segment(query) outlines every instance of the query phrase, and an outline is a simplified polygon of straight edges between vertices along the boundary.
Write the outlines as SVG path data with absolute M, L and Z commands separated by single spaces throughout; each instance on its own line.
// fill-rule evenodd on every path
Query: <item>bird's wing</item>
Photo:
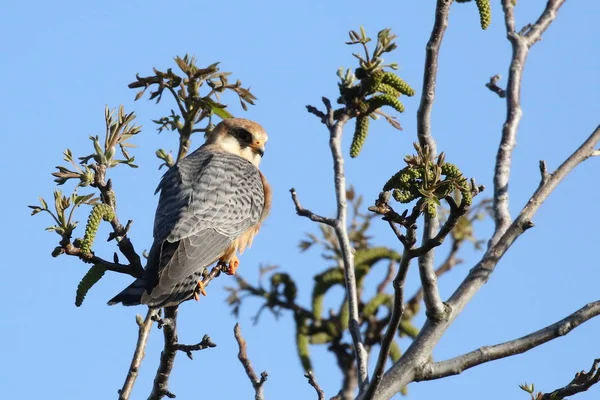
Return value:
M 154 235 L 155 239 L 154 246 L 160 246 L 160 251 L 155 251 L 156 258 L 148 270 L 149 275 L 155 274 L 156 280 L 152 290 L 152 298 L 175 290 L 177 285 L 216 260 L 237 237 L 259 221 L 264 205 L 264 193 L 258 169 L 248 161 L 238 156 L 226 153 L 211 152 L 201 148 L 182 160 L 164 175 L 157 190 L 161 192 L 159 203 L 155 216 Z

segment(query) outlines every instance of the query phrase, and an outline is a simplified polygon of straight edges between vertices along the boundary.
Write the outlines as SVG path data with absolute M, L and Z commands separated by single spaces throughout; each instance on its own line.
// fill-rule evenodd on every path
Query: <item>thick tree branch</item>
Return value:
M 405 385 L 414 380 L 415 374 L 415 367 L 427 363 L 432 350 L 450 325 L 472 298 L 487 281 L 497 264 L 516 239 L 527 229 L 531 226 L 531 219 L 543 202 L 566 176 L 579 164 L 593 155 L 596 146 L 600 140 L 600 125 L 588 138 L 554 173 L 550 174 L 546 182 L 538 188 L 522 210 L 518 217 L 510 226 L 498 241 L 487 250 L 483 257 L 469 273 L 448 301 L 451 312 L 447 321 L 427 321 L 415 339 L 397 363 L 385 374 L 375 399 L 388 399 L 401 390 Z
M 138 339 L 134 353 L 123 387 L 119 391 L 119 400 L 127 400 L 130 398 L 133 387 L 138 375 L 141 364 L 145 355 L 145 350 L 150 332 L 153 322 L 152 318 L 155 314 L 156 310 L 149 309 L 144 320 L 138 322 L 139 329 L 138 334 Z M 137 318 L 141 318 L 139 314 Z
M 236 323 L 234 330 L 234 335 L 239 347 L 238 359 L 239 359 L 255 391 L 255 400 L 264 400 L 263 386 L 269 376 L 266 371 L 262 372 L 259 379 L 257 376 L 247 355 L 247 345 L 245 340 L 242 335 L 239 323 Z
M 435 95 L 439 53 L 444 34 L 448 24 L 448 15 L 452 0 L 437 0 L 434 25 L 426 49 L 423 86 L 420 103 L 417 113 L 417 134 L 419 142 L 422 148 L 428 147 L 431 155 L 436 156 L 436 143 L 431 134 L 431 116 Z M 425 295 L 425 302 L 428 317 L 435 320 L 445 318 L 445 308 L 440 297 L 437 285 L 437 281 L 434 271 L 434 263 L 435 255 L 433 249 L 419 257 L 419 271 Z M 425 216 L 422 242 L 425 243 L 436 234 L 438 227 L 437 219 Z
M 509 209 L 509 195 L 508 190 L 513 151 L 516 144 L 516 137 L 522 114 L 521 103 L 521 87 L 523 71 L 530 47 L 538 40 L 554 19 L 556 13 L 565 0 L 549 0 L 544 11 L 536 23 L 524 34 L 515 30 L 514 6 L 512 0 L 502 0 L 507 35 L 512 47 L 512 57 L 509 70 L 506 94 L 507 113 L 497 154 L 494 178 L 494 208 L 495 230 L 488 246 L 495 244 L 511 224 L 511 217 Z
M 527 351 L 559 337 L 567 334 L 583 323 L 594 317 L 600 315 L 600 301 L 589 304 L 559 321 L 535 332 L 520 338 L 514 340 L 491 346 L 486 346 L 460 356 L 444 361 L 433 363 L 428 363 L 424 365 L 415 377 L 415 381 L 431 380 L 459 374 L 468 369 L 491 361 L 523 353 Z
M 566 396 L 571 396 L 588 390 L 592 386 L 600 382 L 600 359 L 595 359 L 592 366 L 588 372 L 582 371 L 576 374 L 575 378 L 567 385 L 552 392 L 543 394 L 540 400 L 562 400 L 566 398 Z

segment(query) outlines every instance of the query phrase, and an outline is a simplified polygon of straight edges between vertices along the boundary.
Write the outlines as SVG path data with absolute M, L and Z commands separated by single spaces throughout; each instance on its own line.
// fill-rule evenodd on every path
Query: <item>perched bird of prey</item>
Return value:
M 222 121 L 207 135 L 205 144 L 170 168 L 162 178 L 156 192 L 161 191 L 154 224 L 154 241 L 150 251 L 144 277 L 138 279 L 107 303 L 111 305 L 121 303 L 127 306 L 145 304 L 153 308 L 172 306 L 192 298 L 198 299 L 198 292 L 205 293 L 201 280 L 203 270 L 216 261 L 224 265 L 226 274 L 234 274 L 239 262 L 236 253 L 241 253 L 252 241 L 269 212 L 271 203 L 271 189 L 258 167 L 265 150 L 265 144 L 268 138 L 263 128 L 258 124 L 249 120 L 232 118 Z

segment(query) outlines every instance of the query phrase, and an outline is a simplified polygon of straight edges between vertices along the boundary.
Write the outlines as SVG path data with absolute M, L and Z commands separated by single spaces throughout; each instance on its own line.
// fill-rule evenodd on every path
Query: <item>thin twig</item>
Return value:
M 323 400 L 325 399 L 325 395 L 323 390 L 322 389 L 316 381 L 314 375 L 312 371 L 308 371 L 304 376 L 308 379 L 308 382 L 315 390 L 317 392 L 318 400 Z
M 330 134 L 329 144 L 333 160 L 334 174 L 334 183 L 336 196 L 337 214 L 335 219 L 321 217 L 301 207 L 294 190 L 291 190 L 292 198 L 298 214 L 309 218 L 314 221 L 327 224 L 333 227 L 339 244 L 343 263 L 346 290 L 349 309 L 349 329 L 353 342 L 358 371 L 359 385 L 360 389 L 368 380 L 368 369 L 367 362 L 368 354 L 364 346 L 359 324 L 358 299 L 358 293 L 354 268 L 354 257 L 347 230 L 347 213 L 346 182 L 344 168 L 344 160 L 341 148 L 343 129 L 350 117 L 344 113 L 335 121 L 331 102 L 323 96 L 322 100 L 327 110 L 326 118 L 324 123 Z M 314 113 L 315 107 L 308 107 L 309 112 Z
M 404 250 L 400 263 L 398 272 L 393 282 L 394 288 L 394 300 L 391 317 L 386 331 L 381 343 L 380 350 L 375 368 L 374 368 L 371 381 L 364 395 L 363 400 L 371 400 L 375 394 L 382 379 L 386 364 L 392 344 L 398 331 L 399 325 L 405 310 L 404 295 L 404 285 L 412 257 L 410 255 L 416 241 L 416 227 L 414 224 L 407 232 Z
M 258 378 L 247 355 L 247 345 L 245 340 L 242 336 L 240 324 L 236 323 L 234 330 L 234 335 L 239 347 L 238 359 L 239 359 L 255 391 L 255 400 L 264 400 L 263 386 L 269 376 L 266 371 L 262 371 L 260 378 Z
M 417 113 L 417 134 L 419 142 L 422 148 L 428 147 L 431 155 L 436 156 L 436 143 L 431 134 L 431 114 L 435 97 L 436 83 L 438 68 L 438 58 L 441 45 L 448 22 L 449 11 L 452 1 L 444 0 L 437 0 L 434 25 L 426 49 L 426 54 L 423 85 L 420 103 Z M 434 263 L 435 255 L 433 250 L 419 256 L 419 268 L 420 276 L 425 295 L 425 302 L 428 317 L 437 320 L 445 318 L 445 308 L 440 297 L 434 270 Z M 422 239 L 422 243 L 425 243 L 436 234 L 438 227 L 438 219 L 425 216 Z
M 177 350 L 184 352 L 193 361 L 193 352 L 202 350 L 208 348 L 213 348 L 217 346 L 212 340 L 209 335 L 204 335 L 203 339 L 198 343 L 194 345 L 189 345 L 177 344 Z
M 149 309 L 144 320 L 138 322 L 139 329 L 138 330 L 138 338 L 136 346 L 128 372 L 124 383 L 122 389 L 119 390 L 119 400 L 127 400 L 130 398 L 133 387 L 138 376 L 139 370 L 145 354 L 145 350 L 153 322 L 152 318 L 156 311 L 151 309 Z
M 574 379 L 569 384 L 550 393 L 543 394 L 540 400 L 563 400 L 567 396 L 571 396 L 588 390 L 592 386 L 600 382 L 600 359 L 595 359 L 592 366 L 588 372 L 582 371 L 576 374 Z
M 489 82 L 484 85 L 493 92 L 497 94 L 500 98 L 505 98 L 506 96 L 506 91 L 498 86 L 497 83 L 501 78 L 501 77 L 498 73 L 490 78 Z
M 140 271 L 130 265 L 126 265 L 118 263 L 110 262 L 92 254 L 94 253 L 84 254 L 79 247 L 74 246 L 71 242 L 67 244 L 62 246 L 65 254 L 76 256 L 85 262 L 93 264 L 100 265 L 109 271 L 126 274 L 136 278 L 139 278 L 143 276 L 143 270 Z
M 335 224 L 335 220 L 331 218 L 324 217 L 316 214 L 302 207 L 297 196 L 296 190 L 293 188 L 291 188 L 290 191 L 293 202 L 295 206 L 297 215 L 305 217 L 315 222 L 322 223 L 333 227 Z
M 426 363 L 416 375 L 415 381 L 432 380 L 459 374 L 468 369 L 488 362 L 526 352 L 556 338 L 567 334 L 577 327 L 590 319 L 600 315 L 600 300 L 587 305 L 563 319 L 538 331 L 514 340 L 491 346 L 486 346 L 454 358 L 440 362 L 430 363 Z
M 454 266 L 463 262 L 463 260 L 457 258 L 456 256 L 458 252 L 463 241 L 458 241 L 453 239 L 451 248 L 446 258 L 442 264 L 435 270 L 435 273 L 438 278 L 445 273 L 451 270 Z M 415 293 L 407 302 L 407 310 L 413 314 L 417 313 L 417 307 L 419 303 L 423 298 L 423 289 L 421 286 Z
M 368 366 L 367 364 L 368 354 L 364 346 L 360 331 L 358 305 L 358 294 L 354 266 L 354 256 L 347 230 L 347 213 L 346 182 L 344 168 L 344 160 L 341 149 L 343 128 L 349 117 L 344 114 L 334 125 L 329 128 L 330 132 L 330 147 L 332 155 L 334 167 L 334 180 L 337 204 L 337 213 L 336 222 L 334 228 L 340 246 L 344 267 L 344 271 L 347 299 L 349 306 L 349 330 L 353 341 L 358 371 L 359 385 L 360 390 L 368 381 Z M 331 106 L 327 108 L 331 111 Z

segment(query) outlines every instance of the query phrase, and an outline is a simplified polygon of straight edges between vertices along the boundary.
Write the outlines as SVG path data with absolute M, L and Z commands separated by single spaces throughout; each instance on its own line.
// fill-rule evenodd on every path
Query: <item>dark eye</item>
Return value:
M 252 134 L 245 129 L 241 128 L 239 128 L 234 131 L 234 134 L 237 138 L 240 143 L 245 144 L 250 144 L 252 141 Z

